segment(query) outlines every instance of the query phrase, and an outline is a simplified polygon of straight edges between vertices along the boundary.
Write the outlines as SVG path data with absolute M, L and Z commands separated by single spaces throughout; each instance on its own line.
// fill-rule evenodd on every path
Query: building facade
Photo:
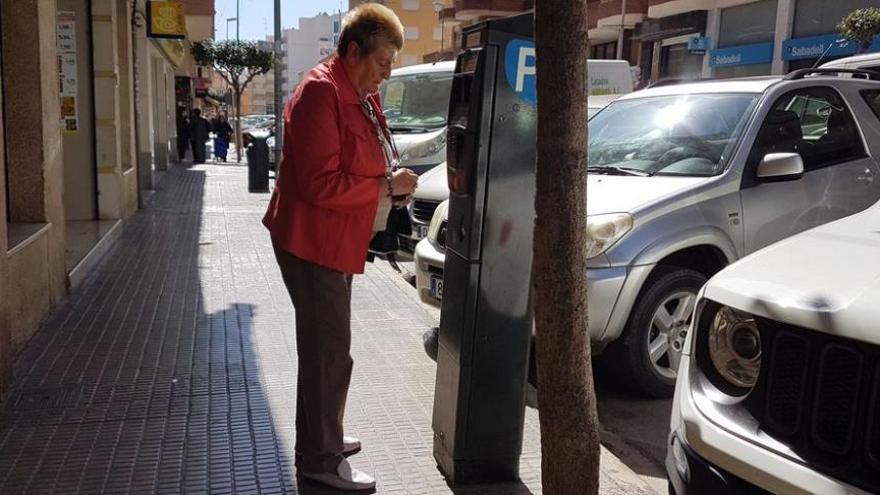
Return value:
M 167 168 L 175 153 L 175 71 L 181 67 L 187 51 L 182 41 L 148 38 L 145 0 L 0 0 L 0 60 L 2 64 L 0 130 L 0 213 L 6 222 L 0 222 L 0 400 L 6 395 L 15 358 L 36 331 L 45 315 L 81 282 L 119 232 L 121 224 L 141 206 L 154 188 L 154 176 Z
M 855 9 L 878 6 L 876 0 L 627 0 L 587 0 L 589 57 L 593 59 L 623 58 L 636 68 L 640 87 L 661 80 L 683 80 L 780 74 L 854 54 L 857 48 L 854 43 L 841 42 L 835 27 L 844 16 Z M 456 0 L 440 11 L 437 17 L 443 23 L 451 41 L 451 53 L 436 54 L 434 59 L 449 58 L 461 48 L 461 27 L 487 19 L 530 10 L 535 3 L 530 0 Z M 401 0 L 389 0 L 386 4 L 396 9 Z M 879 40 L 872 45 L 871 51 L 880 50 Z M 623 48 L 618 50 L 622 30 Z
M 316 65 L 323 59 L 334 53 L 341 28 L 341 21 L 345 13 L 340 12 L 332 14 L 320 14 L 314 17 L 299 19 L 298 27 L 282 30 L 282 50 L 283 72 L 282 87 L 285 95 L 290 95 L 305 73 Z
M 427 60 L 439 60 L 445 58 L 451 58 L 451 52 L 444 50 L 444 42 L 452 43 L 454 24 L 450 23 L 447 31 L 444 18 L 438 14 L 444 9 L 452 7 L 454 2 L 450 0 L 385 0 L 381 2 L 396 13 L 404 27 L 404 46 L 398 57 L 396 66 L 401 67 L 423 63 Z M 350 0 L 349 9 L 364 2 L 360 0 Z
M 616 58 L 616 47 L 621 25 L 625 32 L 624 58 L 639 66 L 643 84 L 665 79 L 684 80 L 706 78 L 722 78 L 780 74 L 853 54 L 857 51 L 854 43 L 841 42 L 835 27 L 845 15 L 858 8 L 877 6 L 877 0 L 643 0 L 627 0 L 625 16 L 622 11 L 623 0 L 590 0 L 588 4 L 590 23 L 591 58 Z M 880 43 L 874 43 L 872 50 L 880 50 Z
M 265 74 L 255 76 L 242 94 L 242 103 L 241 107 L 242 115 L 248 115 L 259 114 L 261 115 L 274 114 L 275 110 L 274 91 L 274 69 Z M 258 41 L 260 49 L 270 52 L 274 50 L 273 42 L 271 38 L 266 41 Z
M 441 6 L 438 2 L 434 4 L 437 18 L 441 27 L 440 51 L 426 55 L 424 61 L 429 62 L 437 60 L 452 60 L 461 48 L 462 44 L 461 34 L 462 28 L 490 19 L 523 13 L 533 8 L 535 0 L 456 0 L 454 1 L 447 1 Z

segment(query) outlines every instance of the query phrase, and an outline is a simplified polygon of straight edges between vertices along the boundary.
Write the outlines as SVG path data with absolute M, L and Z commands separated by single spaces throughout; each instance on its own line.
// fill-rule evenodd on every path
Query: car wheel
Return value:
M 634 306 L 623 334 L 609 349 L 612 364 L 632 388 L 652 397 L 665 398 L 673 395 L 678 366 L 685 338 L 690 325 L 698 292 L 708 279 L 701 273 L 687 268 L 666 268 L 643 289 Z

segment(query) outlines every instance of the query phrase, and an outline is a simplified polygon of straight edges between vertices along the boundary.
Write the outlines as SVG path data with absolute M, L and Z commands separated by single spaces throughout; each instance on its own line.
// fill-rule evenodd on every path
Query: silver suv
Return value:
M 709 277 L 743 256 L 798 232 L 863 210 L 880 199 L 880 119 L 865 100 L 880 89 L 880 74 L 861 71 L 848 77 L 820 69 L 796 71 L 784 77 L 748 78 L 659 87 L 633 93 L 613 102 L 589 122 L 588 228 L 590 232 L 588 282 L 590 328 L 595 351 L 611 355 L 605 361 L 637 388 L 652 396 L 670 396 L 698 292 Z M 442 281 L 443 253 L 442 238 L 443 207 L 432 221 L 437 225 L 416 249 L 417 284 L 423 300 L 438 299 L 437 278 Z

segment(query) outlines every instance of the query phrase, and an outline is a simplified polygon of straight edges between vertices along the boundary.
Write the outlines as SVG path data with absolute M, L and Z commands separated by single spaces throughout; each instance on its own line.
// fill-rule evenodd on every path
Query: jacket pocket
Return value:
M 350 122 L 343 125 L 342 150 L 342 166 L 347 172 L 368 177 L 382 176 L 385 169 L 385 159 L 381 144 L 375 132 L 367 127 L 356 122 Z

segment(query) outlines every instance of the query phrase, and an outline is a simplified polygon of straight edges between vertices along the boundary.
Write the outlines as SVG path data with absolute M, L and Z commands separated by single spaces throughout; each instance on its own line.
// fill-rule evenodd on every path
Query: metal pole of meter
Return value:
M 625 32 L 625 24 L 626 12 L 627 0 L 622 0 L 621 5 L 621 16 L 619 32 L 617 46 L 616 59 L 621 60 L 623 59 L 624 42 Z
M 276 171 L 279 170 L 282 146 L 283 130 L 283 87 L 282 82 L 283 76 L 282 59 L 282 40 L 281 7 L 281 0 L 274 0 L 274 38 L 275 44 L 274 87 L 275 138 L 274 161 Z

